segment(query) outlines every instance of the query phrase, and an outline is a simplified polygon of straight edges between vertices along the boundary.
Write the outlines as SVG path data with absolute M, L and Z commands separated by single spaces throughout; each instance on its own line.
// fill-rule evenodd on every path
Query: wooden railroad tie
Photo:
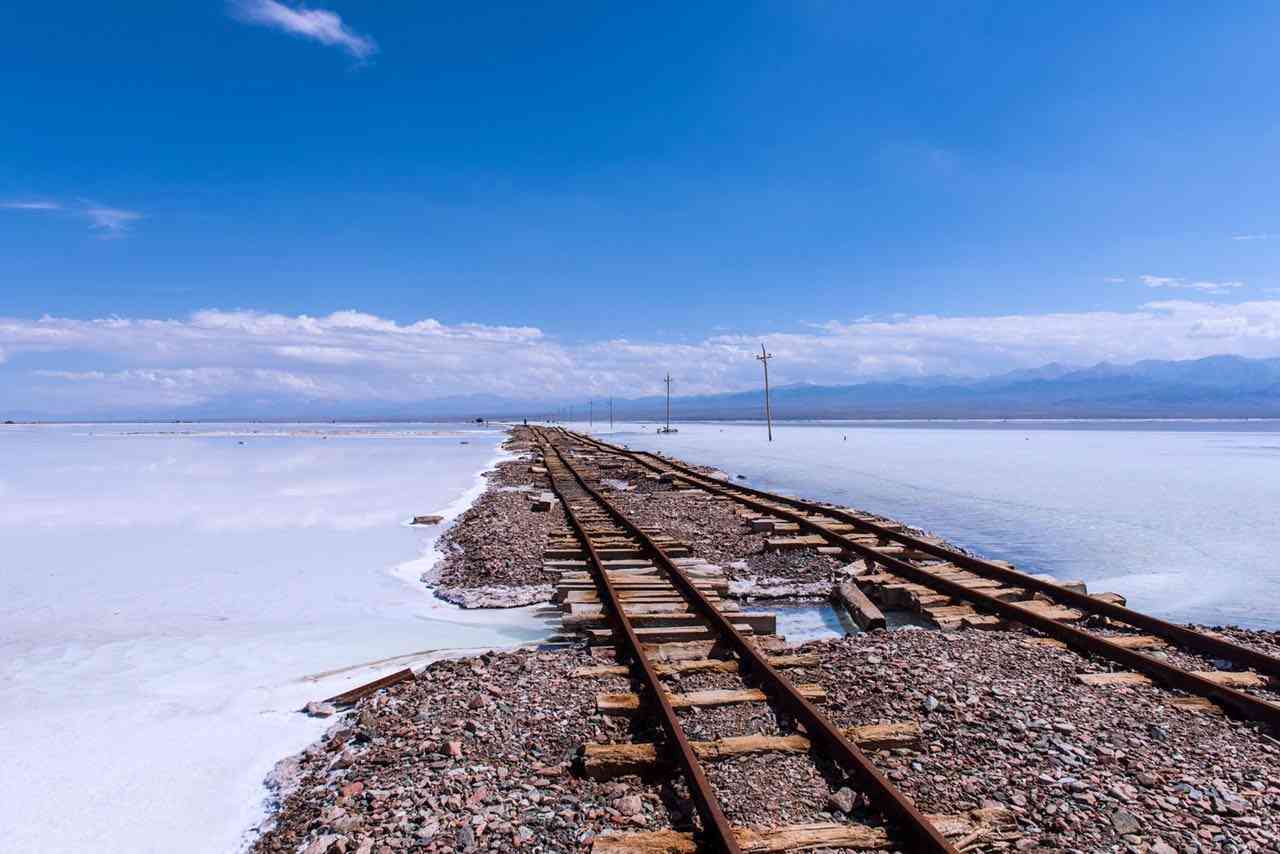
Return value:
M 641 643 L 645 652 L 653 662 L 676 662 L 710 658 L 728 651 L 728 647 L 719 639 L 707 639 L 679 642 Z M 750 638 L 753 645 L 763 651 L 776 653 L 786 651 L 786 641 L 778 636 L 767 635 Z M 603 645 L 592 648 L 591 653 L 595 658 L 617 658 L 617 649 L 612 646 Z
M 700 627 L 708 625 L 706 618 L 696 613 L 639 613 L 630 608 L 623 608 L 628 620 L 637 629 L 664 627 Z M 725 610 L 723 614 L 733 621 L 735 627 L 747 627 L 755 633 L 771 634 L 776 632 L 776 615 L 771 613 L 747 613 Z M 602 613 L 591 615 L 566 615 L 561 622 L 564 630 L 608 630 L 610 619 Z
M 653 644 L 661 644 L 702 640 L 715 640 L 719 635 L 708 626 L 698 626 L 650 627 L 645 627 L 634 629 L 637 636 L 642 643 Z M 585 633 L 590 644 L 612 645 L 616 639 L 613 629 L 589 629 Z M 734 627 L 742 634 L 753 635 L 754 631 L 750 625 L 733 622 Z
M 1112 636 L 1105 636 L 1106 640 L 1118 646 L 1129 649 L 1162 649 L 1167 647 L 1167 643 L 1162 639 L 1152 635 L 1116 635 Z M 1069 650 L 1068 645 L 1057 639 L 1045 637 L 1034 637 L 1025 639 L 1026 644 L 1033 646 L 1063 650 Z
M 626 744 L 603 744 L 587 743 L 581 749 L 581 772 L 589 778 L 602 781 L 628 775 L 642 775 L 667 766 L 658 757 L 656 744 L 650 743 Z M 691 747 L 701 760 L 711 760 L 763 753 L 807 753 L 813 748 L 810 740 L 800 733 L 782 736 L 754 735 L 727 737 L 711 741 L 691 741 Z M 843 734 L 864 750 L 920 749 L 922 734 L 920 723 L 912 721 L 891 724 L 875 724 L 851 727 L 843 730 Z
M 1222 687 L 1239 688 L 1268 686 L 1269 681 L 1266 677 L 1251 671 L 1189 671 L 1194 675 L 1202 678 Z M 1144 686 L 1153 684 L 1153 680 L 1144 674 L 1136 672 L 1112 672 L 1110 673 L 1087 673 L 1077 674 L 1077 681 L 1085 685 L 1098 686 Z
M 845 609 L 857 625 L 865 631 L 872 631 L 876 629 L 882 629 L 886 627 L 886 619 L 884 615 L 858 587 L 853 581 L 846 581 L 836 586 L 833 592 L 833 596 Z
M 713 690 L 677 693 L 667 692 L 667 697 L 674 709 L 703 708 L 767 701 L 767 696 L 761 689 L 743 689 L 739 690 Z M 641 696 L 634 693 L 603 693 L 597 695 L 596 704 L 597 712 L 607 715 L 629 717 L 638 714 L 641 708 Z M 806 699 L 820 702 L 826 699 L 825 689 L 816 683 L 795 686 L 798 693 Z
M 809 823 L 770 828 L 738 827 L 734 829 L 736 840 L 744 854 L 780 854 L 784 852 L 818 849 L 891 850 L 902 846 L 895 845 L 884 828 L 859 824 Z M 609 831 L 596 837 L 592 846 L 592 854 L 696 854 L 700 850 L 693 834 L 672 830 L 640 832 Z M 956 841 L 957 845 L 971 844 L 1009 824 L 1011 817 L 1007 810 L 999 809 L 972 810 L 968 815 L 926 815 L 926 819 L 945 836 Z
M 720 659 L 702 658 L 665 664 L 660 662 L 654 665 L 656 672 L 660 675 L 670 675 L 694 672 L 737 672 L 741 663 L 735 658 Z M 814 654 L 799 654 L 795 655 L 767 656 L 769 665 L 777 668 L 798 667 L 815 667 L 820 665 L 820 657 Z M 631 669 L 625 665 L 603 665 L 580 668 L 571 673 L 572 678 L 590 678 L 620 676 L 625 677 L 629 675 Z

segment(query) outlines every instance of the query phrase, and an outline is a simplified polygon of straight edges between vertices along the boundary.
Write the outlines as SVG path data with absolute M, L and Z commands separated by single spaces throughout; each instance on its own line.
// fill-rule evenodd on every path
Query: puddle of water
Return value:
M 786 638 L 789 643 L 796 644 L 815 640 L 838 639 L 851 632 L 858 633 L 858 629 L 846 615 L 824 602 L 800 604 L 763 603 L 744 608 L 747 613 L 775 613 L 777 617 L 777 632 Z
M 816 640 L 838 639 L 848 634 L 861 634 L 862 630 L 852 620 L 844 610 L 825 602 L 818 602 L 798 604 L 790 603 L 756 603 L 743 609 L 746 613 L 775 613 L 777 617 L 777 632 L 793 645 Z M 933 626 L 921 616 L 913 612 L 900 610 L 886 610 L 885 614 L 887 626 L 889 630 L 916 628 L 933 630 Z

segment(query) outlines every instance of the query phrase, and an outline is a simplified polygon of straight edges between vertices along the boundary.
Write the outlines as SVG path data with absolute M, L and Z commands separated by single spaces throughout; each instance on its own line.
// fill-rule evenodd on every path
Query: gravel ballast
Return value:
M 899 630 L 806 644 L 801 650 L 819 655 L 822 665 L 790 673 L 796 682 L 819 682 L 828 692 L 823 709 L 839 725 L 918 721 L 923 729 L 923 748 L 874 751 L 872 761 L 927 813 L 956 814 L 998 806 L 1011 817 L 973 850 L 1067 851 L 1275 851 L 1280 843 L 1280 744 L 1251 725 L 1171 707 L 1169 693 L 1153 687 L 1091 688 L 1077 683 L 1076 673 L 1103 669 L 1073 654 L 1031 645 L 1017 632 Z M 669 784 L 632 777 L 601 783 L 574 774 L 573 759 L 584 741 L 629 741 L 632 724 L 595 714 L 596 692 L 628 690 L 625 678 L 574 678 L 573 670 L 600 662 L 581 649 L 546 652 L 523 650 L 432 664 L 415 682 L 396 686 L 343 714 L 325 739 L 301 756 L 298 786 L 284 796 L 276 827 L 260 838 L 253 850 L 327 852 L 586 851 L 598 832 L 688 826 L 689 807 Z M 803 755 L 764 754 L 709 763 L 709 773 L 732 820 L 748 825 L 845 820 L 830 800 L 846 784 L 837 770 Z M 693 738 L 794 731 L 791 722 L 761 703 L 680 712 Z M 876 821 L 859 805 L 855 819 Z M 687 678 L 680 689 L 705 687 Z

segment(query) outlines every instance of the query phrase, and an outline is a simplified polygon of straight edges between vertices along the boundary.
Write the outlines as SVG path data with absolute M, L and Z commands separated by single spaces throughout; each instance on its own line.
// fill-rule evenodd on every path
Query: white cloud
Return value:
M 1127 280 L 1123 277 L 1115 276 L 1107 277 L 1104 281 L 1111 284 L 1120 284 L 1125 282 Z
M 240 411 L 287 414 L 290 404 L 395 404 L 413 412 L 413 403 L 451 395 L 486 393 L 518 398 L 658 394 L 663 374 L 670 369 L 682 394 L 754 388 L 760 377 L 755 355 L 762 339 L 775 357 L 770 372 L 777 382 L 839 383 L 936 374 L 979 376 L 1049 363 L 1130 362 L 1145 358 L 1185 359 L 1225 353 L 1256 357 L 1280 356 L 1280 299 L 1229 304 L 1171 300 L 1149 303 L 1134 311 L 951 317 L 920 315 L 828 322 L 801 332 L 747 330 L 679 343 L 624 338 L 565 344 L 534 328 L 441 323 L 431 319 L 405 324 L 361 312 L 339 312 L 325 317 L 293 316 L 246 311 L 200 311 L 184 319 L 109 318 L 85 320 L 52 317 L 0 320 L 0 347 L 11 359 L 0 370 L 0 396 L 10 407 L 50 414 L 175 408 L 230 401 Z
M 1189 290 L 1205 293 L 1220 293 L 1244 287 L 1244 283 L 1239 281 L 1229 281 L 1219 282 L 1203 280 L 1188 282 L 1178 278 L 1149 275 L 1143 275 L 1138 278 L 1149 288 L 1161 288 Z
M 1255 234 L 1245 234 L 1232 236 L 1232 240 L 1237 241 L 1262 241 L 1280 238 L 1280 234 L 1274 233 L 1257 233 Z
M 107 206 L 83 200 L 73 205 L 66 205 L 56 201 L 44 200 L 40 201 L 17 201 L 0 203 L 0 208 L 12 210 L 35 212 L 67 212 L 87 220 L 91 228 L 105 238 L 121 237 L 130 230 L 132 223 L 142 218 L 142 213 Z
M 132 223 L 142 218 L 142 214 L 137 212 L 91 204 L 83 208 L 83 215 L 88 218 L 92 228 L 100 233 L 104 238 L 115 238 L 123 236 L 130 230 Z
M 15 210 L 36 211 L 54 211 L 63 209 L 60 203 L 49 201 L 12 201 L 8 202 L 0 203 L 0 208 Z
M 344 23 L 339 15 L 329 10 L 290 6 L 276 0 L 231 0 L 231 12 L 240 19 L 313 40 L 325 45 L 340 47 L 357 59 L 366 59 L 376 53 L 378 49 L 375 41 L 370 37 L 354 32 Z

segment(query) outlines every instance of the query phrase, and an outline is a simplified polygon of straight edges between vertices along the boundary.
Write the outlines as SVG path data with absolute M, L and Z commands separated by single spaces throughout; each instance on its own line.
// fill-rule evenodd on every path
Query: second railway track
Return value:
M 1150 680 L 1216 706 L 1239 718 L 1262 722 L 1280 731 L 1280 707 L 1271 688 L 1280 678 L 1280 657 L 1124 607 L 1111 595 L 1091 596 L 962 552 L 879 521 L 864 513 L 789 497 L 719 480 L 666 457 L 634 451 L 579 434 L 558 430 L 564 441 L 627 460 L 661 477 L 725 498 L 812 540 L 809 545 L 865 561 L 870 571 L 858 578 L 860 585 L 913 586 L 951 603 L 959 623 L 979 628 L 1018 624 L 1038 631 L 1049 640 L 1088 655 L 1098 655 L 1129 670 L 1097 679 L 1097 683 Z M 1238 670 L 1194 669 L 1174 664 L 1162 650 L 1171 646 L 1193 656 L 1232 663 Z M 1090 628 L 1087 617 L 1103 625 Z

